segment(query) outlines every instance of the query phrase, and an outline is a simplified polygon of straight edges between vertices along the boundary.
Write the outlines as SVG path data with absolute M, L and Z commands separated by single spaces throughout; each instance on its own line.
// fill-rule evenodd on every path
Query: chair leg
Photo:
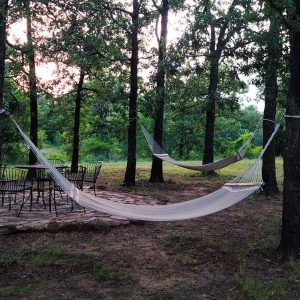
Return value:
M 41 182 L 40 189 L 40 199 L 41 197 L 43 202 L 44 194 L 44 182 Z
M 11 209 L 11 203 L 12 197 L 12 193 L 10 193 L 9 196 L 9 212 Z
M 61 199 L 63 199 L 63 195 L 61 191 L 60 192 Z M 68 199 L 68 195 L 67 194 L 66 202 L 68 203 L 69 197 Z
M 37 180 L 37 189 L 38 193 L 36 201 L 36 203 L 38 203 L 41 196 L 40 189 L 41 191 L 41 184 L 40 180 Z
M 44 209 L 46 209 L 45 196 L 45 182 L 43 182 L 42 193 L 42 200 Z
M 32 211 L 33 199 L 33 186 L 31 186 L 30 191 L 30 213 Z
M 22 201 L 19 212 L 18 211 L 17 217 L 19 217 L 23 208 L 25 200 L 25 198 L 23 195 Z
M 51 214 L 51 208 L 52 194 L 52 189 L 50 186 L 49 191 L 49 211 Z
M 44 209 L 46 209 L 46 205 L 44 197 L 44 195 L 42 199 Z
M 56 195 L 55 190 L 54 188 L 54 193 L 53 202 L 56 216 L 58 216 L 57 210 L 56 199 L 55 193 Z
M 23 199 L 25 199 L 25 190 L 23 190 L 22 195 Z M 15 194 L 15 196 L 16 196 L 16 195 Z M 24 202 L 24 204 L 25 204 L 25 203 Z

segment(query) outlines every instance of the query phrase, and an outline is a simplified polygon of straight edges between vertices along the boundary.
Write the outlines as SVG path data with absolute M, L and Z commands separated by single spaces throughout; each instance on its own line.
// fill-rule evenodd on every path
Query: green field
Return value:
M 243 173 L 256 160 L 244 159 L 243 160 L 216 172 L 218 176 L 214 177 L 203 177 L 201 173 L 179 167 L 166 163 L 164 165 L 165 181 L 179 181 L 183 176 L 187 181 L 187 178 L 199 178 L 199 184 L 203 185 L 206 183 L 210 185 L 215 183 L 220 184 L 225 182 Z M 121 161 L 119 162 L 104 162 L 102 170 L 102 174 L 108 181 L 110 188 L 117 188 L 122 182 L 126 167 L 126 162 Z M 137 161 L 137 185 L 136 190 L 142 187 L 143 183 L 150 179 L 151 161 Z M 277 158 L 276 161 L 278 183 L 281 188 L 283 181 L 283 162 L 282 158 Z M 189 164 L 199 164 L 202 162 L 190 161 L 184 161 Z

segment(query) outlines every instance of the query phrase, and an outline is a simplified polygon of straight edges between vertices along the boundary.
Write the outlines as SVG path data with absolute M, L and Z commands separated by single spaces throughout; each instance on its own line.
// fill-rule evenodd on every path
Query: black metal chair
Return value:
M 103 161 L 99 161 L 92 163 L 83 165 L 86 169 L 87 170 L 86 173 L 84 180 L 84 182 L 88 183 L 92 183 L 92 187 L 95 195 L 96 197 L 96 185 L 103 163 Z
M 21 193 L 22 195 L 22 200 L 19 212 L 18 212 L 17 216 L 19 217 L 25 203 L 30 199 L 30 212 L 32 209 L 32 199 L 33 191 L 32 184 L 26 183 L 27 171 L 11 168 L 6 168 L 2 175 L 0 190 L 2 202 L 2 207 L 4 204 L 5 196 L 8 195 L 9 205 L 9 210 L 11 210 L 12 199 L 15 205 L 17 197 L 17 195 Z M 29 193 L 28 197 L 26 197 L 26 191 L 30 192 Z
M 72 183 L 79 189 L 82 190 L 83 188 L 83 183 L 86 171 L 86 167 L 80 166 L 78 168 L 78 172 L 74 173 L 69 169 L 64 170 L 64 171 L 63 175 Z M 63 189 L 54 181 L 50 186 L 49 208 L 50 213 L 51 211 L 51 203 L 53 199 L 53 203 L 56 215 L 57 217 L 57 207 L 56 192 L 59 192 L 61 196 L 62 200 L 64 200 L 63 197 Z M 72 211 L 74 207 L 73 203 L 73 201 L 71 198 L 71 209 Z M 66 197 L 66 202 L 68 203 L 69 198 L 67 194 Z M 83 207 L 84 211 L 86 210 Z
M 45 193 L 47 190 L 50 194 L 50 186 L 52 183 L 52 179 L 51 177 L 45 169 L 41 169 L 36 171 L 36 176 L 35 180 L 37 184 L 37 193 L 38 191 L 37 202 L 41 197 L 43 202 L 44 208 L 46 208 L 45 199 Z M 52 165 L 56 165 L 58 166 L 63 165 L 66 163 L 64 161 L 60 159 L 55 158 L 53 159 L 48 159 L 48 160 Z

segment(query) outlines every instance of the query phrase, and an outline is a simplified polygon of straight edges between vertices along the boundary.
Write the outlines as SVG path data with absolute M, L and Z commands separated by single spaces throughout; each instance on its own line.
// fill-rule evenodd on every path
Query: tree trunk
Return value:
M 161 147 L 163 142 L 164 112 L 165 97 L 166 93 L 165 84 L 165 63 L 166 51 L 168 23 L 168 17 L 169 5 L 168 0 L 163 0 L 161 12 L 160 11 L 161 19 L 161 33 L 159 41 L 158 49 L 159 55 L 158 62 L 157 85 L 157 98 L 156 115 L 154 129 L 154 139 Z M 163 173 L 163 161 L 152 155 L 152 166 L 151 171 L 150 182 L 164 182 Z
M 137 103 L 138 81 L 138 55 L 139 47 L 138 43 L 139 9 L 139 0 L 133 0 L 132 26 L 131 39 L 131 62 L 130 85 L 129 108 L 128 140 L 127 153 L 127 163 L 125 176 L 124 181 L 124 186 L 130 186 L 135 185 L 136 169 L 136 133 Z
M 263 145 L 265 146 L 273 132 L 275 128 L 275 124 L 276 110 L 278 90 L 277 79 L 280 55 L 279 28 L 279 21 L 275 18 L 271 18 L 270 23 L 267 45 L 267 54 L 268 56 L 266 64 L 265 85 L 265 105 L 264 112 L 263 135 Z M 275 142 L 274 141 L 269 145 L 268 149 L 263 157 L 262 174 L 263 180 L 265 184 L 264 189 L 264 193 L 268 195 L 273 195 L 279 192 L 276 179 L 275 153 Z
M 79 80 L 77 87 L 75 105 L 74 121 L 73 138 L 72 160 L 71 167 L 71 172 L 77 173 L 76 172 L 78 171 L 79 153 L 79 142 L 80 122 L 80 114 L 82 99 L 82 90 L 84 82 L 85 72 L 81 69 L 80 73 Z
M 37 147 L 38 143 L 38 117 L 37 94 L 37 84 L 35 64 L 35 51 L 33 42 L 32 31 L 32 24 L 30 6 L 30 0 L 25 0 L 24 4 L 25 4 L 26 19 L 27 25 L 27 56 L 29 64 L 29 86 L 30 108 L 30 114 L 31 118 L 30 129 L 30 139 Z M 29 164 L 35 164 L 38 160 L 32 151 L 30 151 L 29 156 Z M 34 176 L 33 171 L 31 176 Z
M 0 0 L 0 109 L 3 108 L 4 83 L 5 77 L 5 63 L 6 43 L 6 32 L 7 14 L 7 10 L 8 0 Z M 1 131 L 0 134 L 0 165 L 2 162 L 2 140 Z
M 220 55 L 216 50 L 215 30 L 214 26 L 211 26 L 211 33 L 210 56 L 210 72 L 208 94 L 208 99 L 206 115 L 205 136 L 204 147 L 203 160 L 203 164 L 213 163 L 214 159 L 214 140 L 215 118 L 216 100 L 216 96 L 219 78 L 219 65 L 218 67 Z M 206 174 L 214 174 L 214 171 L 210 172 L 206 172 Z
M 286 117 L 286 139 L 284 153 L 284 176 L 283 199 L 282 229 L 281 236 L 281 248 L 286 256 L 300 257 L 300 119 Z M 288 104 L 287 105 L 286 115 L 295 116 L 300 116 L 300 31 L 296 29 L 290 31 L 291 43 L 290 62 L 291 74 L 289 86 Z M 300 10 L 300 0 L 296 2 Z M 298 21 L 300 16 L 300 11 L 298 12 Z

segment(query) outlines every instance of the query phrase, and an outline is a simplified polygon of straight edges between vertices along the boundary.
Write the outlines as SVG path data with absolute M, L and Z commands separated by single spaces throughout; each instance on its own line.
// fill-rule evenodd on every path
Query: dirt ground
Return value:
M 0 299 L 262 299 L 300 299 L 300 263 L 296 261 L 283 261 L 276 249 L 279 243 L 281 206 L 280 198 L 266 198 L 262 196 L 255 196 L 222 212 L 195 220 L 165 223 L 139 222 L 101 232 L 97 231 L 48 233 L 28 233 L 5 236 L 0 236 Z M 222 178 L 200 180 L 199 177 L 184 174 L 165 184 L 151 185 L 145 182 L 126 192 L 145 193 L 151 188 L 152 193 L 164 200 L 172 202 L 182 201 L 206 194 L 220 186 Z M 208 187 L 207 180 L 211 183 Z

